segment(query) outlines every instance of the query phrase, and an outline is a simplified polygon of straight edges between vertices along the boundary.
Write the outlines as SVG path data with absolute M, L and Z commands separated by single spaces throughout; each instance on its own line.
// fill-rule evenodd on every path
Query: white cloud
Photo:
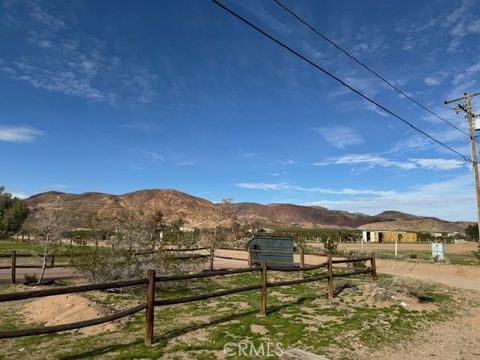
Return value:
M 18 16 L 17 20 L 9 24 L 19 29 L 12 29 L 22 35 L 23 29 L 30 29 L 25 33 L 25 41 L 31 45 L 38 47 L 35 52 L 35 57 L 31 56 L 32 51 L 26 51 L 16 60 L 8 61 L 4 60 L 0 62 L 0 70 L 7 74 L 13 79 L 26 82 L 36 88 L 81 97 L 98 102 L 104 102 L 113 105 L 121 102 L 129 104 L 150 102 L 157 96 L 158 77 L 145 68 L 121 60 L 108 54 L 103 40 L 82 32 L 70 25 L 72 23 L 50 14 L 38 4 L 31 2 L 15 2 L 11 11 L 10 17 Z M 30 14 L 30 20 L 19 14 Z
M 288 190 L 300 192 L 319 193 L 324 194 L 353 196 L 366 195 L 384 196 L 394 193 L 391 191 L 380 191 L 368 189 L 354 189 L 348 188 L 337 190 L 325 188 L 317 187 L 304 187 L 286 183 L 238 183 L 234 185 L 240 188 L 252 190 L 273 191 L 277 191 Z
M 277 161 L 277 163 L 278 163 L 282 165 L 292 165 L 296 163 L 296 161 L 289 159 L 285 159 Z
M 254 183 L 242 182 L 244 183 L 239 183 L 235 184 L 235 186 L 240 188 L 254 190 L 268 190 L 266 191 L 275 190 L 286 190 L 290 189 L 290 185 L 289 185 L 285 183 Z
M 69 186 L 64 184 L 52 184 L 47 187 L 50 189 L 60 190 L 69 188 Z
M 21 199 L 25 199 L 31 195 L 29 195 L 23 192 L 13 192 L 10 194 L 14 197 Z
M 155 152 L 149 151 L 144 151 L 143 154 L 144 157 L 152 161 L 161 161 L 161 162 L 165 161 L 165 157 L 164 156 L 159 154 Z
M 343 149 L 349 146 L 355 145 L 359 145 L 364 143 L 364 139 L 353 129 L 349 127 L 325 127 L 321 128 L 315 129 L 323 138 L 326 141 L 331 145 L 335 147 Z
M 433 216 L 450 220 L 473 220 L 476 214 L 475 205 L 473 184 L 470 175 L 462 175 L 446 181 L 430 183 L 410 188 L 409 190 L 401 192 L 390 192 L 385 195 L 367 198 L 359 198 L 336 200 L 321 200 L 305 203 L 305 205 L 326 207 L 330 209 L 343 210 L 353 212 L 360 212 L 370 214 L 376 214 L 388 210 L 395 210 L 427 216 Z
M 368 110 L 372 111 L 380 115 L 385 117 L 389 116 L 389 115 L 379 108 L 379 107 L 372 103 L 368 101 L 364 100 L 365 105 L 367 109 Z
M 365 165 L 367 169 L 378 167 L 385 167 L 383 168 L 396 167 L 405 170 L 421 169 L 434 170 L 449 170 L 456 169 L 463 166 L 464 162 L 452 159 L 430 158 L 422 158 L 410 159 L 407 161 L 398 161 L 389 159 L 381 156 L 368 154 L 351 154 L 335 158 L 331 158 L 324 161 L 314 163 L 313 166 L 342 165 Z
M 352 154 L 334 158 L 328 159 L 325 161 L 313 163 L 314 166 L 322 166 L 334 164 L 337 165 L 365 165 L 369 168 L 378 167 L 396 167 L 400 168 L 404 170 L 409 170 L 415 168 L 415 164 L 407 162 L 402 162 L 390 160 L 380 156 L 368 154 Z
M 409 152 L 413 151 L 416 152 L 427 149 L 432 146 L 432 141 L 422 136 L 415 135 L 403 140 L 399 141 L 393 145 L 387 153 L 390 154 L 397 154 Z
M 255 1 L 240 1 L 239 4 L 245 8 L 265 24 L 272 29 L 283 34 L 288 34 L 294 30 L 288 26 L 280 21 L 262 6 L 261 2 Z
M 17 127 L 13 126 L 8 126 L 0 125 L 0 141 L 6 142 L 25 143 L 31 143 L 35 141 L 37 137 L 43 135 L 43 132 L 39 130 L 30 127 L 24 126 Z
M 448 75 L 448 73 L 444 71 L 441 71 L 424 78 L 425 85 L 426 84 L 430 86 L 437 86 L 442 84 L 442 83 Z
M 413 162 L 419 167 L 426 169 L 433 170 L 447 170 L 456 169 L 462 167 L 465 163 L 461 161 L 450 159 L 445 159 L 437 158 L 435 159 L 409 159 Z
M 121 125 L 122 127 L 135 130 L 148 132 L 150 131 L 157 130 L 162 128 L 161 124 L 157 122 L 141 121 L 131 121 L 133 122 L 126 123 Z

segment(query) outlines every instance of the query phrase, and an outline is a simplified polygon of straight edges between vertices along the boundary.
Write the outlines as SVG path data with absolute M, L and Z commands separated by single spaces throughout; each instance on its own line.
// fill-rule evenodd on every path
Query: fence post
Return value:
M 333 271 L 332 260 L 332 256 L 330 253 L 328 256 L 328 264 L 327 268 L 328 274 L 328 286 L 327 284 L 328 299 L 332 299 L 333 297 Z
M 16 250 L 12 251 L 11 262 L 11 282 L 12 284 L 16 284 Z
M 304 248 L 302 247 L 300 247 L 300 267 L 303 268 L 304 268 L 305 264 L 304 253 Z M 300 279 L 304 280 L 304 271 L 301 271 L 300 274 Z
M 372 282 L 375 282 L 377 279 L 376 262 L 375 253 L 372 253 L 371 262 L 371 278 Z
M 251 268 L 252 268 L 252 263 L 253 265 L 252 258 L 252 251 L 249 247 L 248 250 L 248 267 Z
M 213 271 L 214 269 L 214 247 L 211 247 L 209 251 L 210 251 L 209 268 L 209 270 Z
M 53 269 L 55 260 L 55 256 L 53 253 L 51 256 L 51 266 Z
M 145 345 L 152 345 L 153 341 L 154 325 L 154 312 L 155 290 L 155 270 L 147 270 L 147 277 L 148 281 L 146 297 L 146 307 L 145 330 Z
M 260 311 L 260 315 L 262 316 L 266 316 L 267 306 L 267 266 L 265 261 L 262 261 L 261 264 L 261 296 Z

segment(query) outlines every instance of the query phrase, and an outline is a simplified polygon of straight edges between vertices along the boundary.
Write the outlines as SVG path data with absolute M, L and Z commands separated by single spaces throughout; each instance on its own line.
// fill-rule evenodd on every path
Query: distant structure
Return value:
M 294 237 L 276 236 L 263 233 L 264 234 L 255 234 L 247 243 L 246 248 L 251 254 L 253 265 L 260 265 L 262 260 L 271 266 L 281 266 L 290 267 L 294 265 Z
M 378 231 L 362 230 L 362 241 L 365 243 L 393 243 L 397 241 L 405 243 L 417 243 L 417 233 L 413 232 L 399 231 Z

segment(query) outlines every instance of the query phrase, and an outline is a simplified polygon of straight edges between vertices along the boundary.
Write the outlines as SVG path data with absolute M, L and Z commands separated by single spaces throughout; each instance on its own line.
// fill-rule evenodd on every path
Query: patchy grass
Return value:
M 4 240 L 0 239 L 0 253 L 6 253 L 15 250 L 18 252 L 23 252 L 27 253 L 31 251 L 33 251 L 38 252 L 42 250 L 41 246 L 39 244 L 32 242 L 23 242 L 19 241 L 19 242 L 8 240 Z
M 144 316 L 142 312 L 122 321 L 119 331 L 87 336 L 74 331 L 56 334 L 6 340 L 2 340 L 0 358 L 10 359 L 33 356 L 44 359 L 89 359 L 93 358 L 112 359 L 157 359 L 163 356 L 173 359 L 216 359 L 226 343 L 251 342 L 257 347 L 261 344 L 279 344 L 283 348 L 300 347 L 334 359 L 351 358 L 359 347 L 374 348 L 395 342 L 410 336 L 419 329 L 452 316 L 455 300 L 447 289 L 424 286 L 421 293 L 425 301 L 441 305 L 437 309 L 426 311 L 412 311 L 393 303 L 388 306 L 377 306 L 371 302 L 370 282 L 367 277 L 343 279 L 335 279 L 336 288 L 343 290 L 332 301 L 326 300 L 325 282 L 312 283 L 286 287 L 269 289 L 267 317 L 259 317 L 259 291 L 254 291 L 192 303 L 156 308 L 155 313 L 155 345 L 149 348 L 143 344 Z M 157 299 L 173 298 L 258 283 L 259 274 L 241 274 L 232 276 L 172 282 L 159 287 L 156 293 Z M 138 288 L 126 293 L 90 292 L 86 296 L 109 308 L 121 309 L 144 302 L 145 288 Z M 29 326 L 22 316 L 21 303 L 0 303 L 0 331 Z M 292 278 L 298 275 L 275 273 L 268 280 Z M 248 358 L 237 354 L 236 359 Z

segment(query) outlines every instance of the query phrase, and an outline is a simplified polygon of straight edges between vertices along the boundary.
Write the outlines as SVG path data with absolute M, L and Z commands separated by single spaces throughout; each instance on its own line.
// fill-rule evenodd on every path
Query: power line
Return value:
M 469 134 L 439 115 L 434 112 L 427 107 L 410 96 L 402 90 L 396 86 L 386 79 L 381 75 L 364 63 L 357 58 L 318 30 L 278 0 L 272 0 L 287 12 L 289 13 L 298 20 L 327 42 L 332 45 L 357 63 L 371 73 L 403 96 L 411 101 L 421 108 L 450 126 L 468 136 Z
M 314 67 L 347 88 L 392 116 L 398 119 L 413 129 L 420 133 L 464 159 L 467 163 L 472 161 L 464 155 L 420 129 L 410 122 L 399 115 L 390 110 L 373 99 L 364 94 L 360 91 L 354 88 L 344 81 L 307 58 L 298 52 L 258 27 L 217 0 L 210 0 L 215 4 L 239 20 L 288 51 Z

